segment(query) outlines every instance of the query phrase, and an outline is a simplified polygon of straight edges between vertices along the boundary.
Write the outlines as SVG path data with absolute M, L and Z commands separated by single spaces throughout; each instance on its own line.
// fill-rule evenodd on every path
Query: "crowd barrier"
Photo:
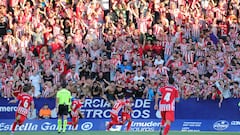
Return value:
M 239 109 L 238 104 L 239 99 L 230 99 L 224 100 L 221 108 L 218 108 L 218 101 L 206 100 L 202 100 L 198 101 L 195 99 L 190 99 L 186 100 L 181 100 L 181 102 L 176 104 L 176 120 L 173 124 L 171 128 L 172 130 L 183 131 L 225 131 L 240 132 L 240 113 Z M 109 103 L 103 99 L 95 98 L 97 99 L 86 99 L 83 106 L 81 110 L 85 113 L 85 118 L 79 121 L 78 130 L 86 131 L 89 130 L 105 130 L 106 124 L 110 119 L 110 112 L 111 108 Z M 160 127 L 159 121 L 160 123 L 161 118 L 158 111 L 154 110 L 154 101 L 150 101 L 146 99 L 136 99 L 133 105 L 133 111 L 132 116 L 133 122 L 131 126 L 131 131 L 158 131 Z M 7 99 L 0 99 L 0 131 L 9 131 L 15 116 L 15 111 L 17 107 L 17 104 L 9 104 Z M 54 119 L 42 120 L 28 120 L 21 127 L 17 127 L 17 130 L 22 131 L 46 131 L 57 130 L 57 121 L 53 118 Z M 48 104 L 51 109 L 55 109 L 55 99 L 43 99 L 35 99 L 35 107 L 38 112 L 44 104 Z M 111 130 L 114 131 L 120 131 L 125 130 L 125 125 L 114 126 Z M 68 130 L 72 130 L 72 126 L 68 126 Z

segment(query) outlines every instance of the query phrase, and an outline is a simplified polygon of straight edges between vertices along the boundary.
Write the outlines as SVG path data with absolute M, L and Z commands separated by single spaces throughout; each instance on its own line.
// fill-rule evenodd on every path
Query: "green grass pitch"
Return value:
M 110 132 L 102 131 L 84 131 L 86 132 L 80 131 L 69 131 L 63 134 L 64 133 L 59 134 L 56 132 L 50 131 L 52 132 L 45 131 L 47 132 L 15 132 L 14 135 L 159 135 L 159 133 L 157 132 L 116 132 L 108 131 Z M 169 135 L 239 135 L 240 133 L 228 132 L 182 132 L 170 131 Z M 0 135 L 10 135 L 10 133 L 8 132 L 0 132 Z

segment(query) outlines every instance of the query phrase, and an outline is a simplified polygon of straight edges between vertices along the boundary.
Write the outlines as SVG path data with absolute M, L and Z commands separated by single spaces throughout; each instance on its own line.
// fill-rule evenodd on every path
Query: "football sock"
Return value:
M 160 134 L 158 135 L 162 135 L 162 134 L 164 127 L 162 125 L 160 128 Z
M 60 119 L 58 119 L 58 132 L 61 132 L 62 126 L 62 120 Z
M 63 123 L 63 132 L 65 132 L 66 131 L 67 121 L 68 120 L 64 120 Z
M 78 124 L 74 124 L 73 126 L 74 130 L 76 129 L 77 125 Z
M 165 123 L 165 120 L 162 120 L 161 123 L 161 127 L 164 127 Z
M 107 130 L 108 130 L 114 125 L 113 122 L 109 122 L 109 126 L 108 124 Z
M 170 125 L 167 124 L 165 128 L 164 127 L 164 131 L 163 135 L 167 135 L 170 129 Z
M 127 131 L 129 131 L 131 126 L 131 123 L 133 122 L 128 122 L 127 127 Z
M 14 132 L 17 124 L 16 120 L 13 124 L 12 128 L 12 132 Z

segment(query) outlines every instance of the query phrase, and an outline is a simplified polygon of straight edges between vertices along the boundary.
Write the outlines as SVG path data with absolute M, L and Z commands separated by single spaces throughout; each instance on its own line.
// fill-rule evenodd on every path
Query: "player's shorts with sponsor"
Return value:
M 17 112 L 16 113 L 16 117 L 19 117 L 18 124 L 21 125 L 22 125 L 27 118 L 28 117 L 24 115 Z
M 68 105 L 59 105 L 58 108 L 58 115 L 62 116 L 63 115 L 68 115 L 68 111 L 69 111 Z
M 122 112 L 122 120 L 125 121 L 131 119 L 131 117 L 130 113 L 124 112 Z
M 172 123 L 175 119 L 175 112 L 173 111 L 161 111 L 161 116 L 163 120 L 170 120 Z
M 110 115 L 111 113 L 111 120 L 116 123 L 117 123 L 119 122 L 119 118 L 117 114 L 111 112 Z

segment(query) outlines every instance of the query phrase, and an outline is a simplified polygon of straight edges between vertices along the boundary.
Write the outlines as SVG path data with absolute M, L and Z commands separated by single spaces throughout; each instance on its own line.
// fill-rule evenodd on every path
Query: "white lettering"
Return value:
M 103 112 L 103 117 L 106 118 L 110 118 L 110 111 L 112 110 L 108 109 Z
M 183 126 L 194 127 L 200 127 L 202 123 L 203 122 L 185 122 L 184 121 Z
M 150 108 L 151 106 L 151 101 L 147 99 L 144 100 L 138 99 L 137 98 L 133 106 L 136 108 Z
M 142 118 L 150 118 L 150 110 L 143 110 L 142 114 Z
M 240 125 L 240 121 L 232 121 L 231 124 L 232 125 L 236 126 Z
M 44 122 L 41 126 L 41 130 L 46 131 L 50 129 L 53 129 L 54 127 L 50 125 L 52 124 L 48 122 Z M 56 127 L 56 126 L 55 125 L 55 127 Z
M 18 109 L 17 108 L 16 106 L 0 106 L 0 112 L 14 112 Z
M 145 100 L 144 101 L 143 108 L 150 108 L 151 106 L 151 101 L 147 99 Z
M 134 106 L 136 108 L 141 108 L 143 105 L 143 100 L 139 99 L 136 99 Z
M 141 111 L 139 110 L 133 110 L 132 115 L 131 114 L 132 118 L 139 118 L 141 115 Z
M 93 101 L 92 99 L 92 104 L 94 108 L 99 108 L 101 105 L 101 100 L 99 99 L 94 99 Z
M 111 104 L 103 99 L 86 99 L 84 103 L 83 108 L 100 108 L 111 107 Z
M 16 126 L 16 130 L 23 131 L 37 131 L 38 125 L 36 124 L 30 123 L 26 123 L 20 126 Z M 10 130 L 11 128 L 8 129 Z M 11 127 L 13 126 L 9 126 Z
M 159 122 L 155 122 L 151 121 L 149 122 L 133 122 L 131 125 L 131 127 L 159 127 L 160 125 L 160 123 Z
M 102 118 L 102 116 L 103 110 L 94 110 L 93 113 L 93 118 Z
M 86 109 L 82 111 L 86 113 L 84 113 L 86 116 L 86 118 L 90 118 L 92 115 L 91 114 L 93 111 L 93 109 Z
M 88 107 L 91 108 L 92 106 L 92 99 L 85 99 L 84 103 L 84 107 Z
M 132 131 L 141 131 L 150 132 L 155 131 L 153 127 L 140 127 L 142 128 L 138 127 L 136 128 L 131 128 Z
M 8 131 L 10 128 L 10 126 L 5 123 L 0 123 L 0 131 Z

